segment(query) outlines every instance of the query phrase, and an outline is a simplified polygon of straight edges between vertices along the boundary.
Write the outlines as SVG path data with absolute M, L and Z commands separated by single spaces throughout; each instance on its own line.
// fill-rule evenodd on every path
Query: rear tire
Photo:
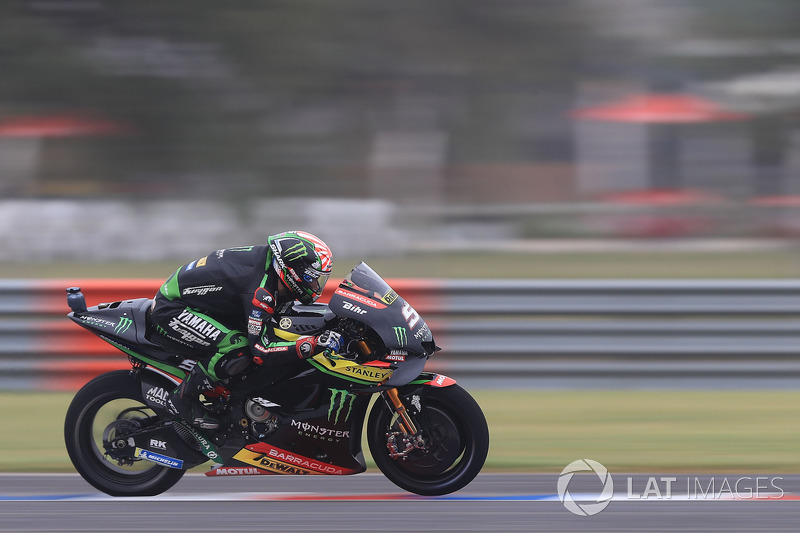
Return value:
M 122 370 L 107 373 L 93 379 L 77 392 L 68 409 L 65 421 L 65 443 L 70 458 L 76 469 L 85 480 L 99 490 L 113 496 L 149 496 L 159 494 L 169 489 L 181 479 L 185 471 L 164 467 L 148 461 L 136 460 L 130 465 L 120 465 L 105 455 L 102 436 L 112 422 L 126 420 L 116 427 L 135 426 L 138 420 L 157 416 L 143 401 L 140 384 L 132 378 L 129 371 Z
M 390 481 L 407 491 L 422 495 L 431 496 L 447 494 L 461 489 L 473 480 L 483 467 L 489 448 L 489 433 L 484 414 L 475 400 L 458 384 L 443 388 L 426 388 L 422 397 L 422 412 L 414 418 L 428 445 L 428 450 L 414 450 L 404 459 L 393 459 L 389 454 L 386 435 L 390 430 L 393 414 L 381 399 L 377 400 L 370 413 L 367 429 L 367 439 L 370 451 L 377 466 Z

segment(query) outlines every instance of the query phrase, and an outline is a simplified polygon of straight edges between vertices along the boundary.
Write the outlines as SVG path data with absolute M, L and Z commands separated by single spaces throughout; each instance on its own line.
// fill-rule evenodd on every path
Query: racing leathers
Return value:
M 339 338 L 335 335 L 301 337 L 294 341 L 287 341 L 277 338 L 270 323 L 295 301 L 289 291 L 279 290 L 279 276 L 272 267 L 273 254 L 268 245 L 229 248 L 217 251 L 182 266 L 164 283 L 156 295 L 151 314 L 151 340 L 174 352 L 189 355 L 198 361 L 187 377 L 168 398 L 167 406 L 171 413 L 202 429 L 217 429 L 218 421 L 207 413 L 198 400 L 200 393 L 208 396 L 225 394 L 224 380 L 242 373 L 255 365 L 267 367 L 287 365 L 309 357 L 326 348 L 337 350 Z

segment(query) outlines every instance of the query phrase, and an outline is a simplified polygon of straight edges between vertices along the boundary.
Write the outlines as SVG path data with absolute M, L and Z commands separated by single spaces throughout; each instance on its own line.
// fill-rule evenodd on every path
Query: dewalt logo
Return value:
M 338 424 L 340 416 L 347 405 L 347 413 L 344 415 L 343 422 L 346 422 L 351 414 L 354 401 L 355 395 L 345 390 L 335 389 L 329 389 L 331 393 L 330 404 L 328 412 L 328 420 L 333 422 L 334 424 Z
M 116 335 L 120 335 L 124 333 L 129 329 L 133 322 L 130 318 L 122 317 L 119 321 L 114 330 Z

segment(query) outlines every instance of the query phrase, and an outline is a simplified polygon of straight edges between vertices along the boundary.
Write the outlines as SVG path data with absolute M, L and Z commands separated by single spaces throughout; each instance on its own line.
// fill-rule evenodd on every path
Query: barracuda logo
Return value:
M 119 321 L 114 330 L 117 335 L 120 335 L 126 332 L 130 327 L 132 323 L 132 320 L 128 318 L 122 317 Z
M 393 329 L 395 333 L 399 346 L 402 347 L 406 346 L 408 342 L 407 330 L 403 327 L 394 327 Z
M 286 261 L 293 261 L 301 258 L 307 255 L 307 251 L 305 246 L 302 242 L 298 242 L 298 243 L 284 251 L 283 256 Z
M 334 424 L 338 424 L 340 415 L 344 409 L 345 405 L 349 404 L 348 410 L 342 422 L 347 422 L 352 411 L 355 395 L 345 390 L 333 389 L 329 389 L 331 393 L 330 404 L 328 412 L 328 420 L 331 421 L 332 416 Z

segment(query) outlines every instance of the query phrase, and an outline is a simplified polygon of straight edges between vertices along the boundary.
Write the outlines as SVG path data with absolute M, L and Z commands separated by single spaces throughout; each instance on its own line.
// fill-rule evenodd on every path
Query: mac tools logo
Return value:
M 603 465 L 590 459 L 581 459 L 568 464 L 560 474 L 557 484 L 558 497 L 568 511 L 580 516 L 590 516 L 600 513 L 610 502 L 613 495 L 613 481 L 611 476 Z M 602 484 L 602 490 L 599 495 L 595 495 L 590 499 L 579 497 L 580 504 L 569 490 L 569 486 L 575 474 L 581 472 L 590 473 L 597 476 Z

